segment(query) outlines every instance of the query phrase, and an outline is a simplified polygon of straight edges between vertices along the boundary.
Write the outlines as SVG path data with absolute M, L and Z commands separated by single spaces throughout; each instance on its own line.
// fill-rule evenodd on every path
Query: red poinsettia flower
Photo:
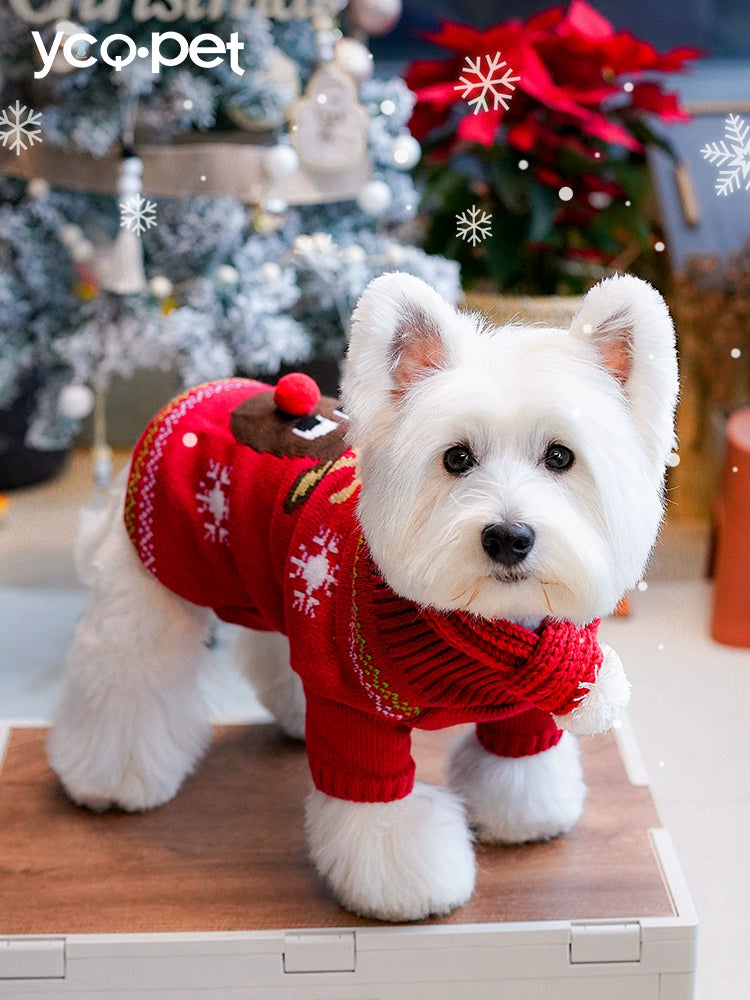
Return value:
M 449 130 L 443 141 L 476 143 L 491 147 L 504 124 L 509 128 L 508 141 L 518 149 L 530 149 L 535 126 L 527 123 L 518 111 L 534 116 L 533 106 L 567 116 L 585 136 L 640 152 L 641 145 L 613 113 L 613 102 L 672 120 L 684 117 L 675 96 L 664 92 L 658 83 L 641 79 L 642 73 L 675 71 L 699 54 L 698 50 L 683 47 L 663 55 L 628 32 L 619 32 L 584 0 L 573 0 L 567 11 L 557 7 L 522 22 L 516 19 L 482 30 L 447 21 L 428 40 L 454 53 L 448 60 L 415 61 L 407 72 L 406 82 L 418 97 L 410 129 L 420 141 Z M 507 107 L 471 111 L 468 104 L 457 125 L 452 125 L 454 109 L 462 103 L 460 82 L 469 60 L 482 62 L 498 53 L 519 78 Z M 625 92 L 620 78 L 627 78 L 632 88 Z M 521 94 L 531 101 L 522 104 Z

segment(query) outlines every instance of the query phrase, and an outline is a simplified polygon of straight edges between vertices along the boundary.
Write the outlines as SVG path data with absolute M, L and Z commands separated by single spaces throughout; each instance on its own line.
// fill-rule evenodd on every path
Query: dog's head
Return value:
M 350 419 L 349 442 L 359 450 L 362 481 L 359 515 L 372 555 L 392 589 L 418 604 L 448 610 L 462 607 L 485 617 L 501 617 L 524 622 L 550 615 L 583 623 L 611 611 L 622 595 L 640 580 L 662 519 L 664 464 L 674 444 L 673 418 L 677 394 L 677 369 L 673 327 L 664 300 L 649 284 L 630 276 L 609 278 L 590 290 L 569 331 L 514 325 L 494 328 L 476 315 L 454 311 L 433 289 L 412 276 L 394 273 L 373 280 L 355 310 L 342 385 L 343 405 Z

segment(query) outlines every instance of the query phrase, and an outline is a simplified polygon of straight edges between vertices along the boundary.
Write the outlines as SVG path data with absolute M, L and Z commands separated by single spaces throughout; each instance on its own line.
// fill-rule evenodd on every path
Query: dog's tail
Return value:
M 75 568 L 80 581 L 89 588 L 93 585 L 97 555 L 105 541 L 109 536 L 114 520 L 123 516 L 124 495 L 127 478 L 127 469 L 123 469 L 105 495 L 95 500 L 89 505 L 82 508 L 79 514 L 78 532 L 74 552 Z

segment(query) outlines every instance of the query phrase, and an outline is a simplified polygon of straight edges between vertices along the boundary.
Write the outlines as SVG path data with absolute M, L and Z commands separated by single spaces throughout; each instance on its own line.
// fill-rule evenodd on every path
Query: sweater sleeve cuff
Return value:
M 366 713 L 306 691 L 307 704 L 306 723 L 306 746 L 311 775 L 316 788 L 328 795 L 349 801 L 370 802 L 385 802 L 403 798 L 411 792 L 414 783 L 415 767 L 410 750 L 412 733 L 406 725 L 379 719 Z

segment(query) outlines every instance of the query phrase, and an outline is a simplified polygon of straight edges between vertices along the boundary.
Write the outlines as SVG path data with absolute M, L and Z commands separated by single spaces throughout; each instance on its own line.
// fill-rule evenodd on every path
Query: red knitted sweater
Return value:
M 414 781 L 409 732 L 474 721 L 481 744 L 493 753 L 517 757 L 548 749 L 561 735 L 551 716 L 569 713 L 594 679 L 603 658 L 596 637 L 598 621 L 584 628 L 548 619 L 536 633 L 507 622 L 421 608 L 393 593 L 374 566 L 356 516 L 356 455 L 343 446 L 344 417 L 329 400 L 327 411 L 301 420 L 275 409 L 271 388 L 248 380 L 234 379 L 201 386 L 176 399 L 153 420 L 135 448 L 124 511 L 127 530 L 146 569 L 177 594 L 193 603 L 214 608 L 221 618 L 257 629 L 281 631 L 290 638 L 292 667 L 302 678 L 307 700 L 306 743 L 313 781 L 326 794 L 357 801 L 388 801 L 408 794 Z M 307 426 L 317 419 L 324 430 Z M 326 442 L 326 421 L 333 427 Z

